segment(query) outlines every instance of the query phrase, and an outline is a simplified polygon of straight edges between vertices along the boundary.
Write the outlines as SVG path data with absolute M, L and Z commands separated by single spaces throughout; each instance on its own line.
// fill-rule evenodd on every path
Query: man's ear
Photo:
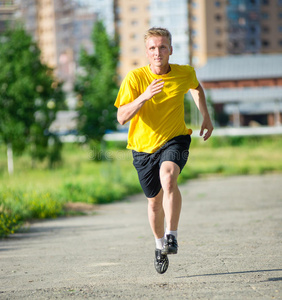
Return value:
M 173 51 L 173 47 L 171 45 L 170 49 L 171 47 L 170 55 L 172 55 Z

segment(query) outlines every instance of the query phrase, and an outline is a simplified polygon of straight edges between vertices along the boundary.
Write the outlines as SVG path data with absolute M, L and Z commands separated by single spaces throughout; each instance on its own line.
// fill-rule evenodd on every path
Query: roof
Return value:
M 253 55 L 241 55 L 209 58 L 207 64 L 200 68 L 196 70 L 197 76 L 200 81 L 213 81 L 236 80 L 267 78 L 282 78 L 282 54 L 257 54 Z
M 255 103 L 262 102 L 274 102 L 278 100 L 282 103 L 282 86 L 276 86 L 274 87 L 255 87 L 233 88 L 226 88 L 205 90 L 206 98 L 210 97 L 213 103 L 222 103 L 243 102 L 251 102 Z
M 242 103 L 242 102 L 237 105 L 238 104 L 228 104 L 224 106 L 225 113 L 232 114 L 235 112 L 238 112 L 238 108 L 240 112 L 242 114 L 249 114 L 253 115 L 260 114 L 268 114 L 278 112 L 282 112 L 282 104 L 280 103 L 269 102 L 251 103 Z

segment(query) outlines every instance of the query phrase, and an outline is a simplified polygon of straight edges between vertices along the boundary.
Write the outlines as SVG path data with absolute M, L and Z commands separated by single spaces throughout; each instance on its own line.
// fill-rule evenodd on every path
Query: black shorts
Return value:
M 142 152 L 132 151 L 133 157 L 133 164 L 137 170 L 140 183 L 143 190 L 147 198 L 151 198 L 157 195 L 161 189 L 161 185 L 159 172 L 162 162 L 167 161 L 171 161 L 175 163 L 180 167 L 180 173 L 188 160 L 190 143 L 191 143 L 191 139 L 190 135 L 182 135 L 174 138 L 170 140 L 154 153 L 148 153 Z

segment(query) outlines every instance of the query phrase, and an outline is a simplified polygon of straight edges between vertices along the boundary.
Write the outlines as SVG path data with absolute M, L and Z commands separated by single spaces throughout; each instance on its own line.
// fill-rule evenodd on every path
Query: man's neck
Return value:
M 155 67 L 153 68 L 151 64 L 150 67 L 150 68 L 152 72 L 153 73 L 157 75 L 163 75 L 169 73 L 171 69 L 169 64 L 165 65 L 167 66 L 161 67 Z

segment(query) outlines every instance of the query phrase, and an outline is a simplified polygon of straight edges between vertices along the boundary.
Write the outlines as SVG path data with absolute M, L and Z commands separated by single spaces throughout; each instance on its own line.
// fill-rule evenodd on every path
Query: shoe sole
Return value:
M 167 249 L 162 249 L 161 254 L 165 255 L 176 254 L 177 254 L 178 250 L 177 252 L 177 249 L 170 247 Z

